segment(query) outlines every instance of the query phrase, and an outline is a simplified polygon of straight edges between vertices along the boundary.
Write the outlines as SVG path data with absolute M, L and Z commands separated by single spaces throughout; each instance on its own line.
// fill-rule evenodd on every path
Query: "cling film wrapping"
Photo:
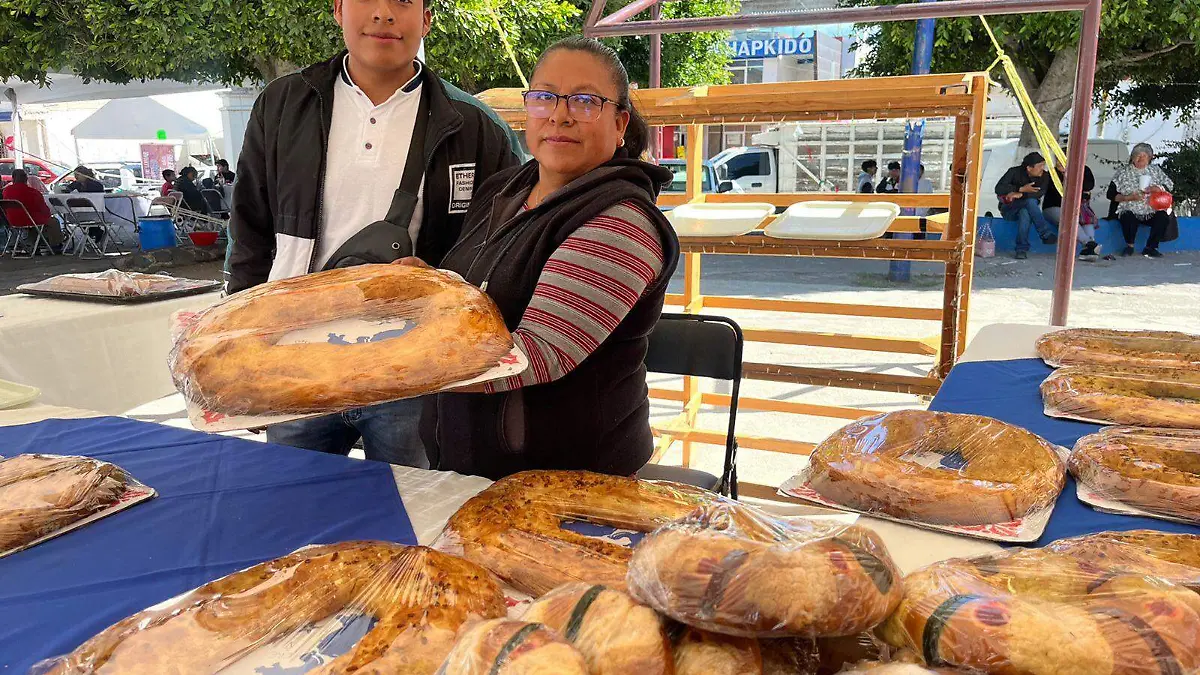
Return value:
M 1200 429 L 1200 368 L 1073 366 L 1058 369 L 1043 381 L 1040 388 L 1046 415 L 1100 423 L 1167 428 Z
M 110 269 L 101 272 L 62 274 L 36 282 L 19 286 L 16 290 L 24 292 L 53 293 L 68 295 L 86 295 L 113 298 L 129 298 L 171 293 L 215 286 L 214 281 L 179 278 L 164 274 L 151 274 Z
M 925 666 L 966 668 L 985 673 L 1043 675 L 1182 675 L 1200 667 L 1200 577 L 1200 537 L 1144 531 L 1118 533 L 1108 532 L 1054 542 L 1041 549 L 1013 549 L 992 555 L 942 561 L 905 576 L 903 601 L 879 631 L 887 643 L 913 651 Z
M 555 632 L 542 624 L 505 619 L 496 619 L 476 623 L 466 628 L 439 670 L 437 675 L 590 675 L 583 656 Z
M 1038 355 L 1048 364 L 1055 367 L 1087 365 L 1115 367 L 1200 367 L 1200 336 L 1171 331 L 1132 331 L 1085 328 L 1077 328 L 1050 332 L 1039 338 L 1035 344 Z
M 1055 446 L 1027 430 L 984 416 L 915 410 L 905 410 L 873 416 L 848 424 L 822 442 L 811 453 L 806 471 L 807 485 L 826 500 L 862 512 L 933 525 L 971 526 L 1010 523 L 1051 507 L 1065 483 L 1065 461 Z
M 278 418 L 327 413 L 432 393 L 490 376 L 492 380 L 520 372 L 513 341 L 497 308 L 482 291 L 450 272 L 403 265 L 361 265 L 266 283 L 233 295 L 202 312 L 177 321 L 169 363 L 177 390 L 211 418 L 229 416 Z
M 1099 496 L 1155 514 L 1200 524 L 1200 430 L 1164 429 L 1129 427 L 1107 427 L 1098 432 L 1080 438 L 1071 454 L 1070 469 L 1082 485 Z
M 116 465 L 87 457 L 26 454 L 0 459 L 0 557 L 12 554 L 155 495 L 154 491 L 141 484 Z
M 241 674 L 284 672 L 324 675 L 359 673 L 434 673 L 449 654 L 460 628 L 467 622 L 504 616 L 505 603 L 497 581 L 485 571 L 469 562 L 425 548 L 381 542 L 358 541 L 308 547 L 222 578 L 117 622 L 65 656 L 45 661 L 33 669 L 41 675 L 75 675 L 105 673 L 158 675 L 171 672 Z

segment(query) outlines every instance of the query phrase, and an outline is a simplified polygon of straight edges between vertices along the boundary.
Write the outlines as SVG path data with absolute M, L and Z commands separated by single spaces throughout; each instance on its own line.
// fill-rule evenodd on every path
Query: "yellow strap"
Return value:
M 1057 135 L 1049 128 L 1041 117 L 1028 94 L 1012 60 L 1004 51 L 985 18 L 979 17 L 997 52 L 998 56 L 986 70 L 990 73 L 998 64 L 1001 65 L 1021 108 L 1023 115 L 1030 124 L 1043 156 L 1051 159 L 1049 170 L 1050 177 L 1060 194 L 1064 194 L 1063 186 L 1057 171 L 1053 170 L 1054 163 L 1066 165 L 1066 156 L 1058 144 Z
M 523 73 L 514 50 L 502 25 L 500 19 L 493 6 L 490 0 L 487 0 L 485 5 L 495 25 L 502 43 L 511 61 L 524 89 L 529 89 L 529 84 Z

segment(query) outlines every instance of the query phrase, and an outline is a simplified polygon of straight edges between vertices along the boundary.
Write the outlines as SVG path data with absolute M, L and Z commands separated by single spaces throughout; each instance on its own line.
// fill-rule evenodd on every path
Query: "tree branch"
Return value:
M 1169 46 L 1162 49 L 1127 55 L 1120 58 L 1105 60 L 1097 62 L 1097 70 L 1110 67 L 1116 65 L 1124 65 L 1141 62 L 1173 51 L 1179 47 L 1193 45 L 1194 41 L 1183 41 Z

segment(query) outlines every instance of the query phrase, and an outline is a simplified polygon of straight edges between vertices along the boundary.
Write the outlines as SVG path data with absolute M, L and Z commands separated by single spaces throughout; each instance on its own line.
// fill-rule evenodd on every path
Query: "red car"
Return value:
M 48 185 L 61 174 L 53 167 L 41 161 L 33 159 L 24 159 L 25 172 L 30 173 L 36 170 L 39 177 L 44 184 Z M 0 158 L 0 187 L 8 185 L 11 181 L 11 174 L 15 167 L 15 160 L 12 158 Z

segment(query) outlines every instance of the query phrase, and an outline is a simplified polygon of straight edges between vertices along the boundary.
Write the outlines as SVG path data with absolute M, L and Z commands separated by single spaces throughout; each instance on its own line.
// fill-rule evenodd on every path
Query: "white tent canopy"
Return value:
M 36 84 L 14 79 L 0 81 L 0 93 L 6 93 L 10 88 L 15 95 L 17 105 L 56 103 L 104 99 L 136 98 L 157 95 L 223 89 L 221 85 L 189 83 L 166 80 L 135 81 L 124 84 L 115 84 L 94 80 L 86 83 L 78 75 L 63 73 L 48 73 L 48 86 L 43 87 Z
M 74 128 L 71 134 L 79 139 L 147 140 L 157 139 L 159 131 L 165 131 L 165 138 L 172 139 L 206 138 L 210 135 L 205 127 L 149 98 L 128 98 L 111 100 Z

